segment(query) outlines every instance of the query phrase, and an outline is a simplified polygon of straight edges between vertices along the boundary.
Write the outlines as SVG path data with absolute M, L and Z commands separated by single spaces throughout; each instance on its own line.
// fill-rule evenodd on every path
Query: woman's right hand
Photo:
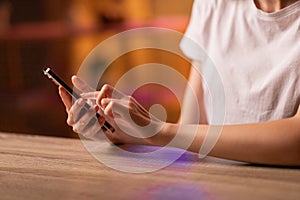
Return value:
M 162 129 L 165 124 L 150 113 L 132 97 L 126 95 L 119 91 L 115 88 L 107 84 L 102 87 L 100 91 L 89 92 L 81 94 L 83 98 L 90 99 L 96 99 L 96 103 L 99 107 L 103 109 L 103 113 L 107 120 L 115 127 L 116 131 L 113 133 L 108 135 L 112 139 L 118 141 L 122 143 L 140 143 L 155 144 L 151 141 L 158 138 Z

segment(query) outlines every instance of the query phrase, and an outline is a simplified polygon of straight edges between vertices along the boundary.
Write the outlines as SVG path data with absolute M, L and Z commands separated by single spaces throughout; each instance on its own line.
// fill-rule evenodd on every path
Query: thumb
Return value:
M 85 81 L 81 79 L 77 76 L 73 75 L 75 76 L 72 76 L 72 82 L 74 86 L 82 92 L 90 92 L 95 91 L 95 89 L 88 85 L 86 81 L 85 83 Z

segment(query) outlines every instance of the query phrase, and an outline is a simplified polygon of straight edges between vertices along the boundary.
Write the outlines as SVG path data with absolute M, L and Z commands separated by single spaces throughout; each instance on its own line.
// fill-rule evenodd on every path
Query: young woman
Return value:
M 182 51 L 193 61 L 195 66 L 191 70 L 189 80 L 191 86 L 195 92 L 199 102 L 200 120 L 196 122 L 183 115 L 180 123 L 175 124 L 162 122 L 152 116 L 134 99 L 125 95 L 108 85 L 103 86 L 100 91 L 83 93 L 82 98 L 97 97 L 97 105 L 81 117 L 79 113 L 83 105 L 84 100 L 80 99 L 72 105 L 70 96 L 60 86 L 59 93 L 67 109 L 68 117 L 67 123 L 77 132 L 86 136 L 92 137 L 100 132 L 105 118 L 117 128 L 113 134 L 105 130 L 105 135 L 114 143 L 127 143 L 157 145 L 167 145 L 180 131 L 182 141 L 190 139 L 192 134 L 191 144 L 187 147 L 179 142 L 171 143 L 175 147 L 187 149 L 194 152 L 199 153 L 208 130 L 219 129 L 221 133 L 208 155 L 222 158 L 262 164 L 287 165 L 300 166 L 300 112 L 299 107 L 300 99 L 300 0 L 245 0 L 241 1 L 233 0 L 195 0 L 191 20 L 185 36 L 196 42 L 204 50 L 214 63 L 224 85 L 226 114 L 224 126 L 212 125 L 209 104 L 205 99 L 209 95 L 197 71 L 210 71 L 202 65 L 202 57 L 196 49 L 192 49 L 184 39 L 181 44 Z M 132 119 L 137 125 L 146 126 L 151 124 L 154 129 L 160 130 L 157 134 L 149 136 L 145 133 L 141 133 L 138 127 L 132 124 Z M 104 111 L 104 117 L 99 118 L 99 124 L 90 127 L 86 126 L 100 106 Z M 75 76 L 71 79 L 75 87 L 85 92 L 90 91 L 82 80 Z M 185 98 L 183 109 L 193 110 L 189 98 Z M 126 131 L 120 127 L 126 127 Z M 128 109 L 130 115 L 128 119 Z

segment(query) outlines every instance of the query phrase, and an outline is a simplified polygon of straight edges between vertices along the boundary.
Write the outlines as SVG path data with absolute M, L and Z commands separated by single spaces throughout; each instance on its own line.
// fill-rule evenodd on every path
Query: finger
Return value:
M 78 133 L 82 133 L 87 132 L 87 130 L 91 128 L 95 123 L 100 127 L 97 120 L 96 115 L 96 113 L 95 108 L 90 108 L 90 109 L 86 111 L 84 115 L 73 125 L 73 129 L 77 131 Z
M 97 105 L 101 106 L 101 100 L 104 98 L 111 98 L 112 96 L 113 91 L 113 87 L 107 84 L 106 84 L 103 86 L 102 87 L 98 94 L 97 99 L 96 101 Z
M 95 106 L 95 110 L 97 114 L 98 113 L 99 114 L 98 118 L 98 122 L 102 128 L 102 126 L 103 126 L 105 122 L 105 118 L 103 117 L 104 113 L 104 111 L 99 106 Z
M 59 91 L 59 94 L 64 105 L 65 105 L 67 112 L 69 111 L 72 105 L 72 99 L 71 95 L 69 95 L 65 89 L 61 86 L 58 87 Z
M 94 105 L 96 103 L 92 100 L 95 100 L 97 97 L 99 92 L 90 92 L 86 93 L 82 93 L 81 95 L 82 99 L 83 99 L 87 100 L 88 104 L 91 100 L 92 101 L 94 102 L 90 103 L 90 105 Z M 98 105 L 97 108 L 97 113 L 99 110 L 99 114 L 102 115 L 104 114 L 103 109 L 104 108 L 100 105 Z
M 121 109 L 120 109 L 122 102 L 121 100 L 115 99 L 106 98 L 101 100 L 103 106 L 99 107 L 103 109 L 102 112 L 104 115 L 113 118 L 120 117 L 121 115 L 119 114 Z
M 81 118 L 83 114 L 82 112 L 86 112 L 86 110 L 83 110 L 85 102 L 83 99 L 79 99 L 77 100 L 76 100 L 74 104 L 72 106 L 69 111 L 69 117 L 72 117 L 72 119 L 75 123 Z
M 100 106 L 104 111 L 105 109 L 113 99 L 109 98 L 103 98 L 100 103 Z
M 113 114 L 112 109 L 113 111 L 112 107 L 113 109 L 113 103 L 111 101 L 105 106 L 104 111 L 104 115 L 107 116 L 114 118 L 112 117 L 114 117 Z
M 81 79 L 77 76 L 73 75 L 75 76 L 72 76 L 72 82 L 75 87 L 82 92 L 90 92 L 95 91 L 95 89 L 88 85 L 88 83 Z
M 113 87 L 107 84 L 105 84 L 101 89 L 98 94 L 96 102 L 99 105 L 101 105 L 101 100 L 104 98 L 109 98 L 120 99 L 124 97 L 125 95 L 119 91 L 117 90 Z
M 125 96 L 127 97 L 125 97 L 121 99 L 111 99 L 105 98 L 107 99 L 102 99 L 101 103 L 102 103 L 105 108 L 108 106 L 110 106 L 112 110 L 113 114 L 117 114 L 121 116 L 126 116 L 130 113 L 131 114 L 140 114 L 145 112 L 142 109 L 141 110 L 135 100 L 131 97 Z
M 103 111 L 105 116 L 110 116 L 108 117 L 114 118 L 122 116 L 124 114 L 121 112 L 127 112 L 128 114 L 128 109 L 126 109 L 126 103 L 124 106 L 122 100 L 115 99 L 111 99 L 107 98 L 102 100 L 103 104 Z
M 150 114 L 139 104 L 134 99 L 134 98 L 130 96 L 120 100 L 110 100 L 110 101 L 105 109 L 105 113 L 110 116 L 116 118 L 118 117 L 126 120 L 132 124 L 136 124 L 140 126 L 145 126 L 149 124 L 151 120 Z M 103 100 L 106 104 L 106 99 Z
M 110 132 L 112 131 L 110 127 L 104 123 L 108 122 L 110 125 L 110 126 L 114 127 L 114 119 L 110 117 L 109 116 L 104 114 L 104 110 L 101 107 L 97 106 L 96 105 L 96 110 L 99 115 L 98 116 L 98 122 L 100 125 L 103 132 L 108 132 L 106 131 Z
M 82 93 L 81 96 L 83 99 L 97 99 L 99 95 L 99 91 L 94 91 L 96 92 L 92 92 Z

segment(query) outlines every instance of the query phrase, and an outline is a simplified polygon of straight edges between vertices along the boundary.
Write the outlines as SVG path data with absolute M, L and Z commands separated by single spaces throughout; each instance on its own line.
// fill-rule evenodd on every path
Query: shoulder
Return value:
M 249 2 L 252 0 L 195 0 L 194 3 L 193 12 L 199 13 L 197 14 L 199 15 L 203 15 L 222 14 L 222 13 L 227 11 L 232 12 L 233 10 L 246 8 L 249 6 Z
M 218 4 L 219 6 L 222 0 L 195 0 L 194 3 L 194 11 L 197 10 L 195 11 L 204 12 L 209 12 L 213 10 L 218 7 Z
M 230 6 L 234 5 L 237 5 L 245 3 L 251 0 L 194 0 L 194 4 L 201 7 L 212 8 L 216 9 L 222 7 L 232 5 Z

